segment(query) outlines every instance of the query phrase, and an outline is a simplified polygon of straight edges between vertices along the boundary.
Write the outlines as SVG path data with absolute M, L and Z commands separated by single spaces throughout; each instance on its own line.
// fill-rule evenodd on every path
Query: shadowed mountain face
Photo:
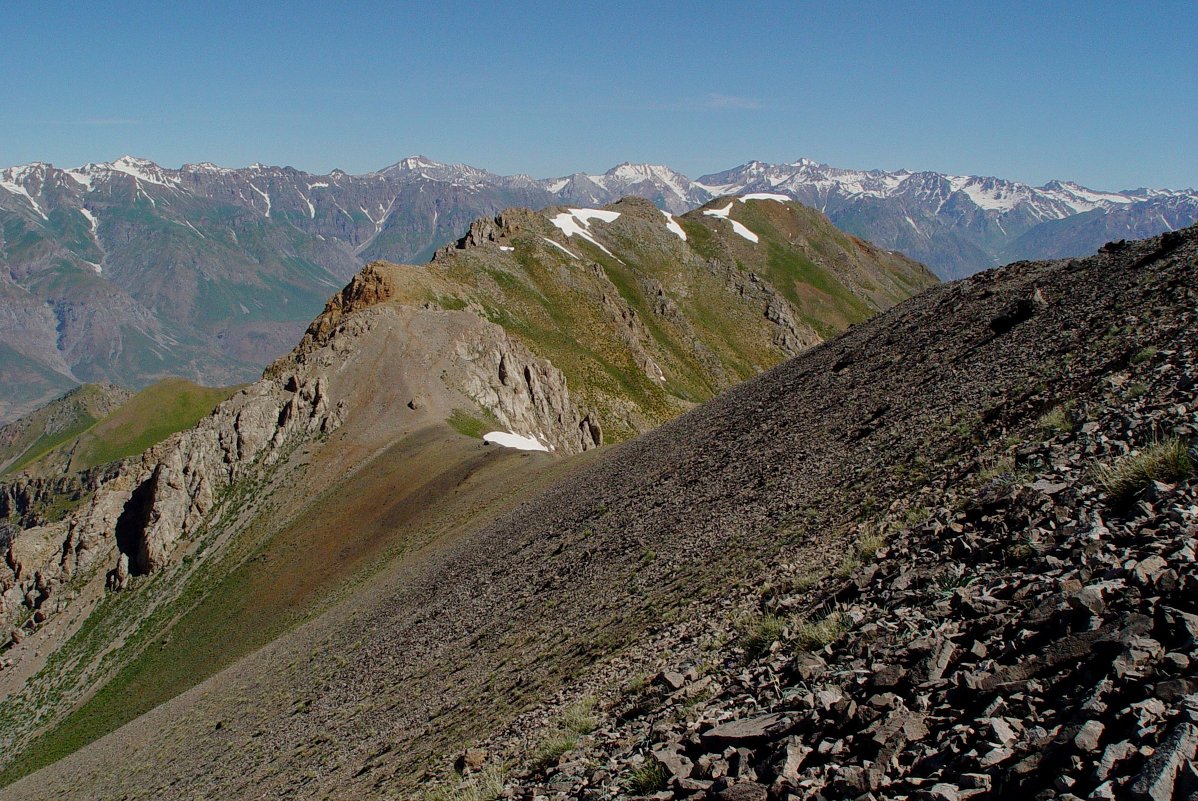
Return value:
M 1194 484 L 1187 450 L 1198 421 L 1180 394 L 1194 387 L 1196 229 L 1112 248 L 1086 260 L 1019 264 L 923 292 L 623 445 L 555 462 L 543 454 L 491 453 L 435 423 L 471 390 L 442 380 L 474 363 L 476 322 L 529 273 L 492 261 L 495 284 L 448 291 L 454 269 L 473 258 L 519 259 L 538 246 L 559 253 L 557 280 L 608 272 L 635 252 L 617 248 L 623 226 L 648 225 L 632 205 L 610 221 L 574 211 L 486 220 L 431 265 L 424 286 L 398 280 L 403 268 L 372 267 L 329 304 L 294 353 L 178 443 L 181 453 L 145 470 L 154 571 L 107 598 L 65 651 L 6 699 L 4 737 L 23 744 L 23 771 L 71 755 L 3 790 L 4 797 L 386 798 L 419 794 L 470 745 L 486 746 L 478 761 L 506 774 L 514 796 L 531 798 L 551 788 L 608 799 L 666 790 L 675 797 L 745 785 L 734 797 L 765 798 L 778 779 L 845 793 L 900 781 L 910 794 L 968 772 L 980 798 L 1049 790 L 1079 746 L 1080 704 L 1131 750 L 1111 763 L 1114 790 L 1156 785 L 1165 753 L 1181 767 L 1193 754 L 1183 708 L 1190 657 L 1154 664 L 1151 653 L 1192 650 L 1192 557 L 1169 577 L 1161 553 L 1192 551 Z M 690 243 L 706 230 L 744 260 L 798 211 L 775 200 L 717 203 L 678 223 Z M 129 645 L 97 672 L 105 686 L 32 743 L 19 714 L 94 656 L 97 633 L 124 627 Z M 1163 441 L 1181 441 L 1181 456 L 1125 491 L 1092 477 Z M 795 634 L 736 636 L 740 620 L 768 609 L 778 616 L 799 610 L 826 628 Z M 163 540 L 178 486 L 203 496 L 208 523 Z M 511 343 L 499 371 L 510 378 L 552 374 Z M 656 685 L 683 691 L 706 673 L 713 681 L 671 701 L 632 679 L 669 668 Z M 656 778 L 637 771 L 666 748 L 692 764 Z M 11 671 L 54 641 L 35 626 Z M 565 702 L 590 696 L 592 722 L 560 714 Z M 345 566 L 358 552 L 377 556 L 368 580 Z M 869 779 L 881 745 L 906 755 Z M 902 672 L 875 679 L 876 653 L 891 655 Z M 305 565 L 328 570 L 317 610 L 303 604 L 320 580 Z M 202 666 L 210 679 L 191 687 L 179 666 Z M 949 758 L 919 742 L 961 741 Z M 508 398 L 493 414 L 513 415 L 525 405 Z M 285 622 L 284 597 L 308 614 Z M 247 657 L 229 666 L 214 643 Z M 1142 707 L 1170 680 L 1159 709 Z M 1012 752 L 988 757 L 995 736 Z M 1034 754 L 1057 753 L 1037 772 Z M 220 469 L 235 477 L 215 494 Z M 117 723 L 162 702 L 116 732 Z M 493 494 L 502 475 L 513 494 Z M 1152 609 L 1162 597 L 1177 614 Z
M 461 236 L 473 220 L 511 206 L 539 208 L 558 202 L 594 208 L 628 195 L 643 197 L 678 215 L 725 194 L 780 193 L 821 210 L 846 231 L 927 264 L 942 277 L 957 278 L 1014 258 L 1065 257 L 1089 253 L 1105 241 L 1151 235 L 1190 224 L 1198 214 L 1195 193 L 1140 189 L 1113 194 L 1058 181 L 1037 188 L 999 179 L 922 173 L 843 170 L 805 160 L 780 166 L 755 162 L 694 180 L 661 165 L 622 164 L 600 175 L 576 174 L 556 180 L 502 175 L 413 156 L 376 173 L 315 175 L 285 167 L 254 166 L 233 170 L 206 163 L 168 170 L 144 159 L 126 158 L 64 170 L 43 163 L 3 169 L 0 178 L 0 420 L 15 418 L 80 382 L 110 381 L 136 389 L 172 373 L 212 386 L 253 379 L 264 364 L 285 352 L 331 291 L 371 260 L 422 263 L 439 247 Z

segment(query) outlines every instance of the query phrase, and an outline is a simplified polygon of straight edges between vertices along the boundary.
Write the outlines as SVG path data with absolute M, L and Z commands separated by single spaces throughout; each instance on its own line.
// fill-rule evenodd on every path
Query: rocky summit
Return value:
M 403 268 L 372 267 L 334 298 L 292 354 L 205 420 L 126 467 L 63 528 L 25 529 L 9 546 L 28 561 L 43 550 L 70 558 L 21 589 L 44 614 L 11 638 L 1 675 L 5 798 L 726 798 L 1188 798 L 1198 777 L 1198 638 L 1194 554 L 1198 544 L 1198 416 L 1194 409 L 1198 228 L 1106 247 L 1088 259 L 1019 263 L 925 291 L 658 425 L 644 402 L 575 401 L 575 376 L 553 378 L 571 351 L 552 338 L 553 303 L 499 304 L 532 281 L 547 300 L 551 282 L 530 267 L 530 247 L 554 252 L 560 281 L 601 271 L 619 287 L 617 264 L 648 260 L 623 240 L 660 211 L 613 207 L 481 220 L 416 283 Z M 756 258 L 798 210 L 778 200 L 715 202 L 662 234 L 688 244 L 715 235 L 735 260 Z M 560 455 L 495 448 L 468 436 L 484 415 L 528 425 Z M 450 283 L 459 266 L 493 251 L 500 260 L 477 284 Z M 622 418 L 636 436 L 606 449 L 591 422 Z M 684 363 L 647 348 L 675 393 Z M 786 299 L 788 273 L 753 272 Z M 115 543 L 81 522 L 115 520 Z M 688 320 L 677 281 L 659 283 Z M 77 568 L 121 555 L 107 575 Z

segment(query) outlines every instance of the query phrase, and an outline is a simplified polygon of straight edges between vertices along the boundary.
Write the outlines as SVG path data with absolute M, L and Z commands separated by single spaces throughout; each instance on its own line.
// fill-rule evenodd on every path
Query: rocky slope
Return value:
M 1142 190 L 1102 193 L 1062 181 L 1035 188 L 1002 179 L 925 173 L 845 170 L 805 160 L 779 166 L 754 162 L 694 181 L 663 165 L 622 164 L 600 175 L 579 173 L 558 180 L 498 175 L 467 165 L 450 165 L 415 156 L 373 173 L 316 175 L 286 167 L 225 168 L 205 163 L 170 169 L 131 156 L 68 170 L 38 163 L 0 170 L 0 418 L 9 421 L 81 382 L 105 380 L 136 388 L 173 373 L 213 386 L 252 379 L 267 362 L 287 351 L 329 293 L 371 260 L 421 263 L 443 244 L 461 236 L 474 219 L 514 206 L 539 208 L 556 203 L 597 208 L 627 195 L 643 196 L 673 214 L 682 214 L 723 194 L 780 193 L 822 210 L 842 229 L 928 264 L 943 277 L 960 277 L 1008 259 L 1082 255 L 1110 239 L 1146 236 L 1190 224 L 1198 213 L 1194 191 Z
M 745 798 L 838 796 L 1003 797 L 1017 790 L 1050 797 L 1093 792 L 1160 798 L 1186 783 L 1194 748 L 1186 697 L 1194 690 L 1190 630 L 1195 484 L 1188 448 L 1198 425 L 1189 397 L 1195 380 L 1194 272 L 1198 235 L 1193 229 L 1066 262 L 1021 264 L 930 290 L 629 443 L 602 454 L 486 525 L 468 525 L 436 548 L 410 550 L 325 613 L 100 741 L 3 790 L 4 797 L 405 797 L 462 780 L 462 793 L 602 797 L 651 793 Z M 377 368 L 380 349 L 337 351 L 337 337 L 354 325 L 375 326 L 406 306 L 387 302 L 344 316 L 344 296 L 311 331 L 296 364 Z M 364 436 L 349 410 L 332 438 Z M 349 293 L 372 297 L 384 275 Z M 1173 455 L 1158 463 L 1154 443 L 1169 443 Z M 630 678 L 661 675 L 647 690 Z M 469 776 L 452 779 L 455 761 Z
M 221 598 L 197 573 L 221 583 L 249 552 L 287 530 L 300 511 L 341 486 L 385 451 L 398 449 L 414 462 L 428 458 L 431 472 L 452 477 L 478 461 L 477 441 L 453 433 L 507 432 L 561 455 L 576 454 L 650 428 L 715 393 L 936 281 L 923 267 L 834 230 L 820 214 L 780 199 L 746 198 L 674 218 L 635 198 L 600 209 L 510 210 L 472 224 L 466 237 L 423 267 L 372 263 L 331 300 L 291 354 L 270 366 L 261 380 L 222 403 L 193 429 L 171 436 L 140 455 L 67 477 L 25 477 L 0 485 L 6 528 L 4 567 L 0 567 L 0 614 L 13 627 L 0 693 L 12 694 L 6 715 L 0 715 L 0 736 L 12 756 L 69 715 L 94 692 L 127 678 L 147 639 L 189 613 L 198 598 Z M 108 418 L 71 442 L 68 464 L 87 464 L 87 454 L 116 452 L 109 436 L 99 448 L 91 435 L 109 431 Z M 434 509 L 455 504 L 456 485 L 446 484 L 423 498 Z M 194 671 L 162 691 L 166 699 L 204 677 Z M 261 644 L 251 632 L 222 650 L 232 655 Z M 127 721 L 127 706 L 104 709 L 105 720 Z M 97 647 L 97 629 L 119 645 Z M 312 585 L 294 590 L 311 599 Z M 455 446 L 429 444 L 448 436 Z M 133 600 L 112 600 L 123 589 Z

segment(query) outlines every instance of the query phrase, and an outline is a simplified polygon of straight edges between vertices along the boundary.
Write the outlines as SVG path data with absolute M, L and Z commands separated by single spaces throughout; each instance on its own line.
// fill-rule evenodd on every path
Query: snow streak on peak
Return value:
M 667 220 L 667 229 L 679 237 L 683 242 L 687 241 L 687 236 L 684 229 L 681 226 L 669 212 L 664 210 L 660 210 Z
M 608 223 L 613 222 L 620 217 L 620 213 L 605 210 L 588 208 L 570 208 L 565 212 L 556 215 L 549 221 L 565 234 L 567 238 L 576 235 L 595 245 L 605 253 L 615 258 L 612 253 L 592 236 L 589 223 L 593 219 L 598 219 Z
M 735 202 L 730 200 L 726 206 L 722 208 L 707 209 L 702 212 L 705 215 L 727 220 L 731 225 L 734 232 L 749 241 L 755 243 L 759 242 L 759 237 L 740 222 L 732 219 L 730 215 Z

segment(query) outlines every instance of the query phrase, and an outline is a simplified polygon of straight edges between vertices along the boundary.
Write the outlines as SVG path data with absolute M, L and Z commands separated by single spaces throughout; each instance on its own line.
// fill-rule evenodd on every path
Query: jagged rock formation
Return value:
M 148 573 L 164 565 L 174 546 L 200 526 L 218 494 L 260 462 L 269 466 L 299 437 L 335 429 L 340 419 L 328 405 L 323 376 L 303 380 L 263 381 L 233 397 L 194 429 L 174 436 L 141 456 L 101 471 L 56 480 L 30 479 L 3 485 L 3 512 L 29 515 L 40 496 L 92 492 L 82 508 L 57 521 L 10 533 L 4 566 L 0 568 L 0 616 L 9 621 L 22 614 L 34 614 L 33 624 L 43 623 L 49 610 L 43 607 L 54 589 L 99 560 L 112 559 L 111 586 L 122 589 L 130 572 Z

